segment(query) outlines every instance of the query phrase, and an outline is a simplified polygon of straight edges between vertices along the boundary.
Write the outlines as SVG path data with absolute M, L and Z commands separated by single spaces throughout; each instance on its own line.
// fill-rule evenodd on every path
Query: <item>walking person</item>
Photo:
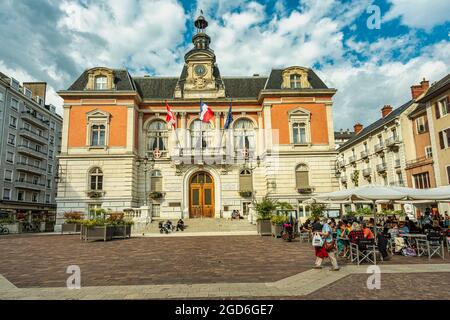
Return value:
M 331 270 L 336 271 L 340 270 L 337 261 L 335 254 L 335 242 L 333 238 L 332 229 L 334 226 L 333 222 L 328 223 L 328 219 L 324 217 L 323 222 L 322 232 L 321 230 L 320 234 L 322 237 L 324 242 L 323 247 L 325 250 L 327 255 L 330 259 L 332 266 Z M 316 249 L 316 258 L 315 269 L 321 269 L 323 260 L 326 257 L 323 257 L 323 248 L 319 256 Z

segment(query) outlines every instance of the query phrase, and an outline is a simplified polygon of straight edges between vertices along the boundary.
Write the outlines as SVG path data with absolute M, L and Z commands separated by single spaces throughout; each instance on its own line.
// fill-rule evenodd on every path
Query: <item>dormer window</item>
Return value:
M 301 88 L 301 81 L 300 83 L 301 76 L 298 74 L 291 74 L 290 77 L 290 88 L 293 89 L 297 89 Z
M 95 90 L 106 90 L 107 88 L 107 77 L 105 76 L 98 76 L 96 77 L 95 78 Z

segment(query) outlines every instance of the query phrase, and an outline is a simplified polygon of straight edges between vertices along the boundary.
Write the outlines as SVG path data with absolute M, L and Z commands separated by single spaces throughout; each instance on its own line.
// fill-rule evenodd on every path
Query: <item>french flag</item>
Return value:
M 210 107 L 203 102 L 201 102 L 200 107 L 200 120 L 207 123 L 214 117 L 214 113 Z

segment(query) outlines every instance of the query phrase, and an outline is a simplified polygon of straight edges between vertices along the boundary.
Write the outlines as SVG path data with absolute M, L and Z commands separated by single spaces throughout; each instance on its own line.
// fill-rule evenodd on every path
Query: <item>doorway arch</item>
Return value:
M 189 218 L 213 218 L 215 215 L 215 194 L 214 179 L 212 175 L 205 171 L 198 171 L 191 176 L 189 180 Z

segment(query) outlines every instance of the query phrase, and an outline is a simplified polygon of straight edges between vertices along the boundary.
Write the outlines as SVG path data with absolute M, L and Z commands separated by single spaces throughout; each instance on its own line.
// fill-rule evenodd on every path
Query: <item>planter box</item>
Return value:
M 131 236 L 131 225 L 126 225 L 122 226 L 114 226 L 113 229 L 113 237 L 116 238 L 130 238 Z
M 81 231 L 81 226 L 80 224 L 68 223 L 69 224 L 65 223 L 61 225 L 61 234 L 63 234 L 65 232 L 73 233 L 77 233 Z
M 116 227 L 110 226 L 94 226 L 90 227 L 82 226 L 81 231 L 81 239 L 86 241 L 95 240 L 101 240 L 106 241 L 111 240 L 113 239 L 114 229 Z
M 21 231 L 21 224 L 19 223 L 15 223 L 11 224 L 3 224 L 4 227 L 8 229 L 10 234 L 14 234 L 22 232 Z
M 257 223 L 257 230 L 259 235 L 264 236 L 270 236 L 271 234 L 271 224 L 270 220 L 258 220 Z
M 281 225 L 272 224 L 271 227 L 271 234 L 272 236 L 277 238 L 281 237 L 283 229 L 283 226 Z
M 54 232 L 55 230 L 54 231 L 55 223 L 53 222 L 45 222 L 45 227 L 44 231 L 47 232 Z

